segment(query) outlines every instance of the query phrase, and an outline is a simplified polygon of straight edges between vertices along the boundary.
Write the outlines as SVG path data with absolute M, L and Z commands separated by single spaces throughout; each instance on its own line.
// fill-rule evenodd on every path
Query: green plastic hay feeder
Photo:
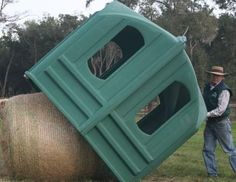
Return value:
M 196 132 L 206 115 L 206 109 L 198 86 L 193 68 L 184 50 L 185 44 L 184 38 L 174 36 L 117 1 L 113 1 L 102 10 L 94 14 L 86 23 L 79 27 L 56 47 L 52 50 L 28 71 L 25 75 L 32 80 L 79 131 L 108 166 L 120 181 L 137 181 L 158 166 L 179 147 L 184 143 Z M 135 119 L 140 110 L 154 99 L 158 98 L 158 103 L 153 110 L 140 119 Z M 115 50 L 114 54 L 110 53 Z

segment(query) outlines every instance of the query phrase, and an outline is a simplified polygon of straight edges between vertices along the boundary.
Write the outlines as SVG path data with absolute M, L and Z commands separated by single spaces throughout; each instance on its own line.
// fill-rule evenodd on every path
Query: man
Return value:
M 206 84 L 203 94 L 204 99 L 207 109 L 207 117 L 206 126 L 204 132 L 204 139 L 203 156 L 208 175 L 211 177 L 217 177 L 217 168 L 215 156 L 215 152 L 217 141 L 221 146 L 223 150 L 229 157 L 229 161 L 232 168 L 233 172 L 236 172 L 236 149 L 234 145 L 232 136 L 231 131 L 231 123 L 229 117 L 230 112 L 229 103 L 230 97 L 232 96 L 232 92 L 230 88 L 224 83 L 224 77 L 229 74 L 224 72 L 223 67 L 217 66 L 213 66 L 211 71 L 206 71 L 211 75 L 211 79 L 210 83 Z

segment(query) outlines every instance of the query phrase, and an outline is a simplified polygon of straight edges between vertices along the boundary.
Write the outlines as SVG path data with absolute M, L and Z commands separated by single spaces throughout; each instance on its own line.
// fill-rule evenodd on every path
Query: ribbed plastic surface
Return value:
M 142 16 L 134 12 L 117 1 L 113 1 L 102 10 L 93 15 L 87 22 L 77 29 L 29 70 L 26 74 L 49 98 L 55 105 L 81 133 L 110 168 L 120 181 L 133 181 L 138 180 L 155 168 L 196 132 L 205 116 L 206 111 L 192 66 L 184 50 L 184 40 L 176 37 L 159 27 Z M 99 77 L 94 75 L 89 67 L 90 58 L 111 40 L 115 42 L 123 48 L 125 60 L 114 70 Z M 159 96 L 161 103 L 156 109 L 137 123 L 135 119 L 137 113 L 156 96 Z

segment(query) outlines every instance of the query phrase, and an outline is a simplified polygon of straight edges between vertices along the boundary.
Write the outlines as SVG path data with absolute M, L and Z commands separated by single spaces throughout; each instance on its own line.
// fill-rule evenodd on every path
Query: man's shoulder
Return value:
M 221 86 L 218 88 L 222 91 L 226 90 L 229 91 L 231 97 L 233 95 L 232 91 L 228 85 L 226 83 L 222 82 L 219 86 Z

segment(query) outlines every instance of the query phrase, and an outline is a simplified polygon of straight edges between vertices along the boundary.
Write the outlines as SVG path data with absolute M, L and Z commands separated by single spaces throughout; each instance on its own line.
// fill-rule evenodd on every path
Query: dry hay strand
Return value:
M 13 97 L 7 100 L 4 107 L 0 111 L 1 118 L 0 123 L 0 141 L 2 153 L 2 168 L 0 168 L 0 175 L 9 176 L 18 179 L 31 179 L 57 181 L 58 180 L 65 180 L 69 181 L 77 179 L 111 179 L 111 174 L 103 162 L 91 148 L 81 135 L 77 131 L 42 93 L 37 93 L 35 94 L 21 95 Z
M 8 99 L 0 99 L 0 109 L 4 108 L 5 104 Z
M 6 167 L 5 162 L 3 158 L 3 150 L 1 144 L 0 146 L 0 176 L 4 176 L 9 174 L 7 173 L 9 173 L 7 168 Z M 5 107 L 5 102 L 6 104 L 7 99 L 0 99 L 0 110 Z M 2 139 L 2 127 L 3 129 L 2 123 L 1 116 L 0 119 L 0 143 Z M 3 146 L 4 148 L 4 145 Z

